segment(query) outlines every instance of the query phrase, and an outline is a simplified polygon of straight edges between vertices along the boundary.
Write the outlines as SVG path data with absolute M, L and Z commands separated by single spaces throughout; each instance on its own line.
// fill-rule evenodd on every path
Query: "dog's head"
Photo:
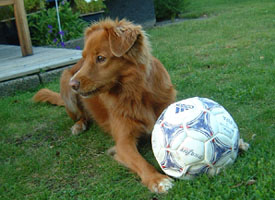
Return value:
M 85 35 L 85 46 L 82 54 L 83 56 L 83 61 L 80 69 L 71 79 L 69 83 L 73 89 L 83 97 L 87 97 L 107 91 L 119 84 L 123 77 L 130 73 L 131 70 L 137 70 L 136 67 L 140 67 L 139 71 L 143 71 L 146 75 L 150 69 L 151 61 L 150 46 L 146 36 L 141 27 L 133 24 L 125 20 L 115 21 L 108 19 L 93 25 L 86 30 Z

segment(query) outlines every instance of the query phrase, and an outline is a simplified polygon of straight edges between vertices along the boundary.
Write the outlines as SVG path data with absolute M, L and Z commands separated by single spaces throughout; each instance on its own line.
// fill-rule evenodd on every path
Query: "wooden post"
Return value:
M 29 29 L 27 19 L 25 10 L 24 5 L 24 0 L 14 0 L 14 13 L 16 21 L 17 30 L 20 44 L 22 53 L 23 57 L 24 56 L 32 55 L 33 53 L 32 46 Z
M 14 0 L 0 0 L 0 6 L 3 6 L 10 5 L 14 4 Z

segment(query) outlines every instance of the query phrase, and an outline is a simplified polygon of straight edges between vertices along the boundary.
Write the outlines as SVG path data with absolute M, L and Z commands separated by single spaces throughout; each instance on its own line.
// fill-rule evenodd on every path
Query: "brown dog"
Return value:
M 118 161 L 126 166 L 139 175 L 143 183 L 153 192 L 165 192 L 172 187 L 171 179 L 165 175 L 161 174 L 140 155 L 136 147 L 137 141 L 143 135 L 150 134 L 157 118 L 165 108 L 175 100 L 176 93 L 173 87 L 167 72 L 159 60 L 152 56 L 149 42 L 145 33 L 140 26 L 137 26 L 125 20 L 119 21 L 113 21 L 108 19 L 93 25 L 85 31 L 85 47 L 83 51 L 83 58 L 75 65 L 70 69 L 63 72 L 60 83 L 61 87 L 61 95 L 46 89 L 40 90 L 34 97 L 34 101 L 49 102 L 56 105 L 65 106 L 68 114 L 76 122 L 72 129 L 72 134 L 77 134 L 86 129 L 89 120 L 93 119 L 107 132 L 109 132 L 115 141 L 116 145 L 109 151 L 114 157 Z

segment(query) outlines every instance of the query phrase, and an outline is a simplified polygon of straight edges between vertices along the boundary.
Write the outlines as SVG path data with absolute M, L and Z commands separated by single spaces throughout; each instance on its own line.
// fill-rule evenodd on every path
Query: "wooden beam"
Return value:
M 0 6 L 4 6 L 14 4 L 14 0 L 0 0 Z
M 36 73 L 40 73 L 40 72 L 54 69 L 74 64 L 82 57 L 82 51 L 78 50 L 71 49 L 39 47 L 33 47 L 34 55 L 25 57 L 21 57 L 20 47 L 11 45 L 0 45 L 0 82 L 19 77 L 30 75 Z M 0 91 L 1 94 L 1 88 Z
M 24 56 L 32 55 L 33 53 L 32 46 L 29 29 L 27 19 L 25 10 L 24 5 L 24 1 L 22 0 L 14 0 L 14 13 L 16 21 L 17 30 L 22 54 Z

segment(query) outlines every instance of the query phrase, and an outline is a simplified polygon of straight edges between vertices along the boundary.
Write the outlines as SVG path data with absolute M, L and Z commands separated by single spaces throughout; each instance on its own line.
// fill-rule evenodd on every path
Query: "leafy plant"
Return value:
M 45 1 L 43 0 L 24 0 L 24 6 L 27 14 L 28 13 L 36 12 L 38 11 L 44 8 L 45 8 Z M 14 17 L 14 11 L 13 6 L 5 6 L 0 8 L 0 21 L 6 19 L 8 19 Z
M 33 45 L 47 45 L 64 46 L 64 43 L 60 39 L 60 35 L 62 35 L 64 41 L 80 37 L 83 33 L 84 28 L 88 25 L 83 20 L 79 19 L 79 13 L 73 13 L 68 2 L 64 2 L 60 5 L 59 10 L 61 25 L 63 31 L 61 32 L 59 31 L 57 18 L 56 9 L 54 8 L 50 8 L 46 10 L 42 10 L 41 12 L 30 15 L 28 19 L 31 35 Z
M 24 0 L 24 6 L 26 10 L 27 13 L 37 12 L 38 11 L 44 8 L 45 8 L 45 1 L 43 0 Z
M 158 20 L 169 19 L 174 20 L 179 14 L 183 12 L 186 6 L 187 2 L 186 0 L 154 0 L 155 11 L 156 13 L 156 17 Z
M 13 11 L 13 7 L 11 6 L 3 6 L 5 7 L 0 7 L 0 21 L 11 18 L 14 16 Z
M 86 0 L 74 0 L 74 4 L 75 3 L 74 9 L 82 14 L 90 13 L 93 12 L 97 12 L 102 10 L 106 8 L 105 4 L 104 4 L 103 0 L 92 0 L 89 2 L 84 1 Z

